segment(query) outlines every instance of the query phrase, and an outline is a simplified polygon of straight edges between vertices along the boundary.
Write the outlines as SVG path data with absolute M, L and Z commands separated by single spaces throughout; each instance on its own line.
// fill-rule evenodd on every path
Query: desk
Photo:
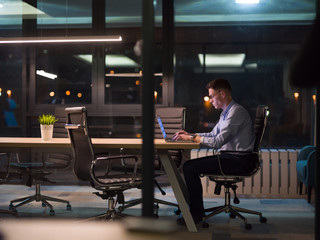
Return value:
M 167 150 L 170 149 L 180 149 L 189 150 L 199 148 L 199 143 L 193 143 L 171 142 L 166 142 L 162 139 L 154 139 L 154 148 L 158 150 L 160 159 L 167 174 L 168 178 L 181 211 L 186 222 L 186 226 L 190 232 L 197 232 L 197 228 L 193 220 L 190 212 L 188 203 L 189 199 L 189 195 L 186 186 L 177 169 L 173 161 L 168 157 Z M 41 148 L 44 152 L 57 151 L 67 152 L 71 150 L 71 144 L 69 138 L 57 138 L 47 141 L 42 141 L 41 138 L 15 137 L 0 137 L 0 152 L 18 152 L 24 148 Z M 142 139 L 128 138 L 92 138 L 92 143 L 95 149 L 117 149 L 121 148 L 132 149 L 142 149 Z

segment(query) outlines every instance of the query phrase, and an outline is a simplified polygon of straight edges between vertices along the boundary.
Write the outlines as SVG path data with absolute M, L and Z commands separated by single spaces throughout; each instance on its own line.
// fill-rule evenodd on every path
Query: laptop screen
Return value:
M 161 131 L 164 139 L 166 139 L 167 138 L 165 130 L 163 126 L 163 124 L 161 120 L 160 116 L 157 116 L 157 120 Z

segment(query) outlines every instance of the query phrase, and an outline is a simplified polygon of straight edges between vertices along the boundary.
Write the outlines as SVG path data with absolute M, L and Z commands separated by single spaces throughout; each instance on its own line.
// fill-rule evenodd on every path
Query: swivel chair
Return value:
M 5 164 L 1 165 L 2 166 L 6 169 L 5 171 L 1 171 L 0 174 L 0 178 L 1 184 L 6 183 L 7 183 L 10 172 L 10 164 L 11 158 L 10 154 L 6 153 L 0 153 L 0 157 L 5 157 L 7 161 L 6 162 Z M 17 216 L 17 211 L 10 211 L 2 209 L 0 209 L 0 214 L 8 214 L 12 215 Z
M 173 134 L 180 130 L 185 129 L 185 107 L 160 107 L 156 109 L 156 116 L 160 116 L 163 124 L 166 130 L 168 137 L 172 137 Z M 162 166 L 157 150 L 155 148 L 154 155 L 154 163 L 155 167 L 154 182 L 155 186 L 159 189 L 160 193 L 165 197 L 166 193 L 162 188 L 157 179 L 158 178 L 166 174 Z M 159 204 L 176 207 L 174 213 L 178 216 L 181 212 L 178 203 L 169 202 L 158 198 L 154 198 L 154 204 L 155 202 L 154 210 L 154 214 L 156 217 L 158 216 Z M 182 160 L 182 150 L 173 149 L 167 151 L 169 156 L 174 162 L 178 169 Z M 128 202 L 124 205 L 119 207 L 120 212 L 126 208 L 142 203 L 142 198 L 138 199 L 135 199 Z M 154 139 L 163 139 L 162 133 L 158 124 L 157 120 L 155 119 Z M 138 171 L 141 169 L 139 167 Z
M 304 147 L 299 151 L 296 166 L 297 174 L 299 182 L 300 182 L 299 187 L 299 192 L 300 196 L 302 194 L 302 190 L 303 184 L 307 187 L 308 203 L 312 202 L 311 201 L 311 197 L 312 189 L 315 185 L 315 164 L 317 159 L 316 158 L 316 147 L 314 146 L 309 145 Z
M 221 175 L 217 175 L 205 174 L 202 176 L 208 176 L 210 180 L 216 182 L 215 194 L 220 194 L 221 186 L 224 186 L 225 192 L 225 203 L 223 206 L 219 206 L 207 209 L 205 209 L 205 212 L 211 212 L 203 218 L 203 227 L 208 227 L 207 219 L 220 213 L 224 212 L 229 213 L 230 218 L 234 218 L 237 216 L 243 220 L 245 224 L 245 229 L 249 230 L 252 228 L 251 224 L 247 223 L 247 220 L 240 212 L 257 215 L 260 217 L 260 222 L 264 223 L 268 220 L 259 212 L 237 207 L 230 204 L 230 187 L 233 191 L 235 196 L 233 202 L 238 205 L 240 202 L 236 195 L 237 183 L 243 181 L 246 177 L 251 177 L 259 171 L 260 167 L 260 152 L 259 154 L 260 147 L 267 123 L 268 107 L 263 105 L 259 105 L 256 110 L 256 114 L 254 122 L 254 130 L 256 138 L 254 144 L 254 148 L 252 152 L 238 151 L 221 151 L 217 153 L 220 167 Z M 221 164 L 219 156 L 222 152 L 226 154 L 234 155 L 241 154 L 249 155 L 252 160 L 252 171 L 244 175 L 229 175 L 225 174 Z
M 97 154 L 94 150 L 89 133 L 87 121 L 87 114 L 86 107 L 73 107 L 64 109 L 67 115 L 67 121 L 66 128 L 68 132 L 71 143 L 74 156 L 73 172 L 77 177 L 80 180 L 89 182 L 93 188 L 100 192 L 95 192 L 96 195 L 108 201 L 108 207 L 107 212 L 89 219 L 98 219 L 96 218 L 112 219 L 125 216 L 125 215 L 115 209 L 117 203 L 124 204 L 124 197 L 123 192 L 129 189 L 139 187 L 142 182 L 141 176 L 137 171 L 138 158 L 133 155 L 126 155 L 112 156 L 107 153 L 101 153 Z M 116 170 L 112 168 L 112 165 L 116 163 L 121 163 L 126 170 L 125 161 L 129 160 L 133 159 L 135 163 L 133 172 L 129 173 L 125 171 Z
M 17 199 L 10 201 L 9 209 L 13 210 L 26 204 L 34 201 L 41 202 L 43 207 L 49 207 L 51 216 L 56 215 L 52 205 L 47 201 L 59 202 L 67 204 L 66 209 L 71 211 L 71 206 L 69 201 L 62 199 L 44 195 L 41 194 L 41 184 L 45 182 L 54 183 L 47 176 L 57 171 L 67 169 L 71 166 L 72 160 L 71 154 L 53 153 L 47 153 L 49 154 L 41 153 L 32 153 L 31 155 L 32 161 L 24 162 L 20 160 L 20 154 L 16 154 L 17 162 L 11 162 L 11 168 L 19 173 L 22 178 L 26 179 L 25 184 L 30 187 L 35 183 L 35 189 L 36 191 L 34 195 L 29 196 Z M 61 114 L 61 110 L 55 108 L 55 113 L 54 113 L 58 120 L 55 124 L 54 128 L 53 137 L 68 137 L 67 132 L 64 126 L 66 122 L 65 114 Z M 15 205 L 14 203 L 19 203 Z

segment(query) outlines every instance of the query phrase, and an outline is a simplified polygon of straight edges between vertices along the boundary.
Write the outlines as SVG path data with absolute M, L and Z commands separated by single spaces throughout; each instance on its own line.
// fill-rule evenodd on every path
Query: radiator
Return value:
M 260 153 L 261 155 L 261 169 L 254 176 L 246 178 L 243 182 L 238 183 L 237 193 L 240 194 L 268 195 L 272 195 L 284 197 L 298 197 L 298 182 L 296 170 L 296 165 L 298 153 L 298 149 L 262 149 Z M 204 196 L 212 196 L 214 193 L 215 183 L 209 180 L 208 177 L 203 177 L 202 181 Z M 195 149 L 191 151 L 191 159 L 211 155 L 214 153 L 211 149 Z

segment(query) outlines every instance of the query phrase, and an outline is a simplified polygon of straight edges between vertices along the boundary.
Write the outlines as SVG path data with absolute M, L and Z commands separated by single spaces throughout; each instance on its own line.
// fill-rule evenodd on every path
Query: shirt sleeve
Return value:
M 198 135 L 203 137 L 202 145 L 212 148 L 217 149 L 219 149 L 233 138 L 237 133 L 247 117 L 246 113 L 242 108 L 234 107 L 235 108 L 231 108 L 228 114 L 224 120 L 222 115 L 218 123 L 213 130 L 209 133 L 202 134 L 198 134 Z M 218 128 L 220 131 L 217 133 Z

